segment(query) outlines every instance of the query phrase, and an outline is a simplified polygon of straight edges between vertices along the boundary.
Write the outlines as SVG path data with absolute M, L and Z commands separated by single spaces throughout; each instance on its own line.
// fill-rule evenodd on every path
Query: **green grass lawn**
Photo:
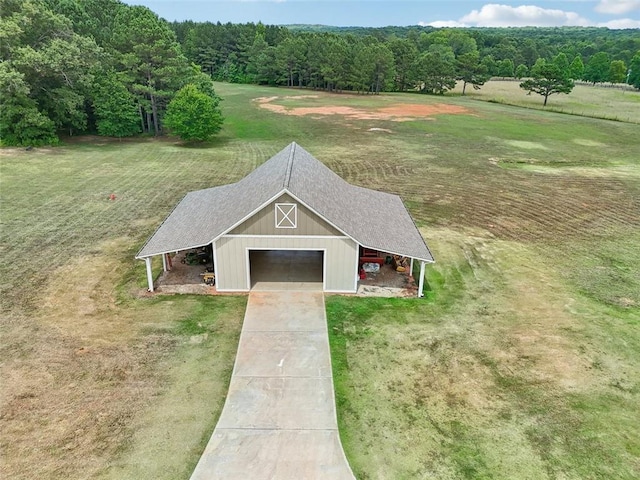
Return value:
M 2 345 L 0 355 L 4 393 L 0 421 L 4 475 L 13 478 L 188 478 L 220 411 L 232 367 L 245 297 L 144 297 L 144 267 L 132 257 L 186 191 L 237 181 L 294 140 L 351 183 L 402 195 L 438 262 L 427 270 L 431 291 L 426 299 L 392 300 L 327 297 L 340 426 L 346 451 L 358 478 L 508 478 L 637 478 L 640 474 L 640 334 L 640 202 L 640 138 L 637 125 L 481 102 L 469 98 L 395 94 L 370 96 L 217 84 L 226 123 L 216 141 L 195 148 L 168 140 L 106 141 L 98 137 L 75 139 L 55 149 L 0 149 Z M 468 114 L 434 116 L 402 122 L 371 118 L 363 120 L 336 115 L 284 116 L 259 107 L 255 98 L 277 96 L 273 103 L 287 107 L 342 106 L 365 109 L 402 104 L 451 104 L 467 108 Z

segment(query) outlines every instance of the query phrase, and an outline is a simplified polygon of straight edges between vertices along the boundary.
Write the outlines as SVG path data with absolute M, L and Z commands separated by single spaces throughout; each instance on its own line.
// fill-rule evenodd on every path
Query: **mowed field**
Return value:
M 465 94 L 471 98 L 491 102 L 565 113 L 575 115 L 597 118 L 615 120 L 640 124 L 640 95 L 629 86 L 624 86 L 630 90 L 622 90 L 617 86 L 594 86 L 581 83 L 576 85 L 570 94 L 554 94 L 549 97 L 547 107 L 543 106 L 544 98 L 536 93 L 529 94 L 518 86 L 522 81 L 493 79 L 485 84 L 480 90 L 475 90 L 468 84 Z M 462 84 L 458 83 L 452 94 L 462 94 Z
M 216 141 L 194 149 L 169 140 L 114 141 L 97 138 L 78 139 L 56 149 L 0 150 L 2 317 L 0 435 L 0 473 L 6 478 L 187 479 L 220 412 L 233 362 L 246 297 L 145 296 L 143 265 L 132 257 L 186 191 L 236 181 L 294 140 L 351 183 L 402 195 L 438 262 L 428 269 L 429 290 L 425 299 L 393 300 L 330 296 L 327 300 L 339 419 L 345 450 L 358 478 L 632 479 L 640 476 L 640 191 L 640 138 L 637 125 L 519 108 L 453 96 L 392 95 L 364 96 L 217 84 L 227 123 Z

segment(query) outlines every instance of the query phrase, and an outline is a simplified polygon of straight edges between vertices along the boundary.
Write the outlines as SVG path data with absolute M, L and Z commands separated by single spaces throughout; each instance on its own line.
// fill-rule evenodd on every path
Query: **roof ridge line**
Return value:
M 284 188 L 287 189 L 289 188 L 289 184 L 293 165 L 293 159 L 295 154 L 296 144 L 297 143 L 293 142 L 291 144 L 291 151 L 289 157 L 283 185 Z

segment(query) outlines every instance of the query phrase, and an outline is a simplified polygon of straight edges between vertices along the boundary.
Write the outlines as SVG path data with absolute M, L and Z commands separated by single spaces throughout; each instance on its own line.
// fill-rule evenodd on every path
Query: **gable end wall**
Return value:
M 287 194 L 284 194 L 228 233 L 232 235 L 276 235 L 280 236 L 287 235 L 296 236 L 300 235 L 309 236 L 345 236 L 323 219 Z M 297 228 L 275 228 L 275 203 L 297 203 Z

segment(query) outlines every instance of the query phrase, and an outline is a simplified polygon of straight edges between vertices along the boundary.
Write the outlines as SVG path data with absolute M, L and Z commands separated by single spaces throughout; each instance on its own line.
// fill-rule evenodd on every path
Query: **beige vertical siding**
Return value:
M 356 287 L 356 280 L 358 256 L 358 246 L 353 240 L 343 237 L 339 238 L 257 237 L 242 236 L 238 237 L 224 236 L 217 241 L 215 246 L 216 264 L 216 280 L 218 289 L 222 291 L 247 291 L 250 287 L 247 281 L 248 261 L 247 251 L 253 249 L 263 250 L 267 249 L 280 250 L 292 249 L 301 250 L 324 250 L 325 275 L 324 282 L 324 291 L 343 292 L 354 292 Z
M 284 194 L 228 233 L 230 234 L 255 235 L 321 235 L 339 236 L 343 235 L 327 222 L 287 194 Z M 297 204 L 297 228 L 276 228 L 275 223 L 275 203 L 293 203 Z

